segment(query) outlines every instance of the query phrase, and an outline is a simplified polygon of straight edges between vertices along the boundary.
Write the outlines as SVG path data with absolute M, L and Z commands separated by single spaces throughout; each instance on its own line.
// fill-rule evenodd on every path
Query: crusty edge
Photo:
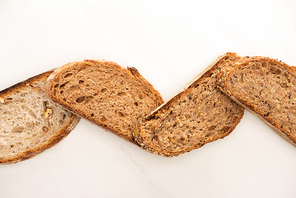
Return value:
M 261 60 L 277 62 L 275 63 L 280 64 L 292 72 L 295 72 L 294 66 L 290 66 L 276 59 L 268 58 L 270 57 L 266 57 L 254 56 L 256 57 L 251 57 L 246 59 L 241 62 L 237 63 L 235 67 L 230 71 L 228 72 L 227 76 L 223 79 L 221 83 L 218 87 L 221 91 L 227 95 L 233 100 L 237 103 L 245 108 L 255 115 L 264 122 L 270 127 L 279 135 L 287 141 L 296 147 L 296 138 L 293 137 L 288 134 L 284 131 L 280 129 L 272 119 L 264 118 L 263 116 L 256 112 L 256 110 L 251 107 L 250 104 L 243 102 L 245 101 L 240 100 L 240 98 L 231 92 L 227 87 L 226 82 L 228 77 L 235 69 L 237 67 L 248 64 L 252 62 L 263 61 Z
M 141 129 L 140 127 L 142 123 L 143 122 L 148 119 L 154 116 L 160 109 L 164 108 L 172 103 L 173 101 L 178 100 L 181 95 L 181 94 L 186 92 L 193 86 L 201 80 L 206 77 L 208 73 L 215 69 L 215 66 L 218 66 L 220 62 L 221 62 L 226 58 L 237 54 L 229 52 L 225 54 L 220 56 L 206 68 L 203 72 L 198 75 L 178 93 L 172 97 L 153 111 L 142 120 L 142 121 L 137 124 L 134 130 L 134 135 L 135 139 L 140 146 L 144 149 L 154 154 L 159 155 L 165 157 L 172 157 L 177 156 L 182 154 L 201 147 L 206 144 L 214 141 L 220 139 L 222 139 L 230 134 L 235 128 L 241 120 L 243 116 L 244 112 L 244 111 L 243 107 L 241 110 L 241 114 L 236 120 L 236 121 L 229 130 L 228 133 L 221 135 L 217 136 L 211 140 L 187 149 L 185 149 L 177 153 L 171 153 L 169 152 L 163 153 L 156 150 L 152 147 L 151 146 L 147 146 L 143 143 L 143 139 L 140 134 Z
M 107 64 L 108 66 L 115 67 L 127 72 L 128 76 L 129 75 L 136 80 L 144 82 L 145 85 L 150 88 L 162 103 L 164 101 L 163 100 L 159 92 L 142 76 L 136 68 L 132 67 L 124 68 L 119 65 L 116 63 L 110 61 L 100 60 L 86 60 L 82 61 L 78 61 L 69 63 L 62 66 L 55 70 L 50 76 L 47 81 L 46 86 L 46 91 L 49 98 L 54 102 L 62 107 L 67 109 L 73 113 L 78 115 L 84 118 L 92 123 L 97 125 L 103 128 L 107 131 L 111 132 L 116 135 L 138 146 L 139 145 L 135 142 L 133 136 L 132 138 L 128 138 L 128 137 L 121 134 L 116 130 L 110 128 L 105 124 L 97 121 L 91 117 L 83 115 L 81 111 L 73 109 L 73 108 L 62 101 L 55 99 L 55 98 L 51 92 L 51 88 L 53 85 L 54 78 L 58 76 L 60 73 L 69 68 L 73 67 L 77 64 L 79 64 L 83 63 L 87 64 L 87 62 L 94 64 Z
M 43 144 L 33 149 L 31 149 L 18 155 L 14 157 L 1 159 L 0 164 L 11 164 L 19 162 L 33 157 L 44 151 L 49 148 L 50 148 L 55 145 L 67 136 L 75 127 L 78 123 L 80 119 L 81 118 L 73 114 L 70 120 L 67 125 L 65 125 L 62 129 L 49 139 Z M 55 69 L 48 71 L 30 78 L 26 80 L 16 84 L 0 92 L 0 96 L 4 96 L 4 97 L 12 93 L 23 88 L 23 87 L 30 86 L 32 82 L 33 83 L 47 78 L 54 70 Z

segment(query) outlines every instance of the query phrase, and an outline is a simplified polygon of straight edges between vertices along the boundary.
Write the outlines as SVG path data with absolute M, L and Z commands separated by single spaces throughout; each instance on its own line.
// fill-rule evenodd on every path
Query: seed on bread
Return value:
M 44 113 L 44 118 L 47 119 L 52 113 L 52 109 L 46 109 L 46 111 Z

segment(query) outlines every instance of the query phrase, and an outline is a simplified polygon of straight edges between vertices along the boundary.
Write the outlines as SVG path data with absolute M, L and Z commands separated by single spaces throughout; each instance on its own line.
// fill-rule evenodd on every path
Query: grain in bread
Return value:
M 66 137 L 79 121 L 80 118 L 50 101 L 47 97 L 45 91 L 45 86 L 47 78 L 54 71 L 49 71 L 26 80 L 4 90 L 0 92 L 0 164 L 4 164 L 15 163 L 32 157 L 40 153 L 56 144 L 65 137 Z
M 214 62 L 203 72 L 194 79 L 179 93 L 166 102 L 146 117 L 136 126 L 134 133 L 135 138 L 139 145 L 148 151 L 166 157 L 173 157 L 200 147 L 207 143 L 223 138 L 232 132 L 240 121 L 244 113 L 244 109 L 231 100 L 217 88 L 217 76 L 222 68 L 242 58 L 234 53 L 227 53 L 219 58 Z
M 57 69 L 49 78 L 47 84 L 47 91 L 48 95 L 52 100 L 80 116 L 102 127 L 131 142 L 134 142 L 132 133 L 136 123 L 158 106 L 163 103 L 162 97 L 145 78 L 141 76 L 137 69 L 133 68 L 123 68 L 115 63 L 107 61 L 87 60 L 69 63 Z
M 234 100 L 249 110 L 256 115 L 266 123 L 280 135 L 289 142 L 296 146 L 296 72 L 294 68 L 276 59 L 265 57 L 256 56 L 254 57 L 247 57 L 235 63 L 231 70 L 222 72 L 221 78 L 219 80 L 219 88 Z

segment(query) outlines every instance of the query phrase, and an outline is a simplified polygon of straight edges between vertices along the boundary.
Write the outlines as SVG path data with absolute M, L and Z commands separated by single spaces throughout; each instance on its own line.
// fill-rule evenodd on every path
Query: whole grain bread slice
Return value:
M 158 106 L 163 103 L 163 99 L 157 90 L 140 74 L 136 68 L 123 68 L 115 63 L 107 61 L 87 60 L 69 63 L 57 69 L 49 78 L 47 84 L 47 92 L 49 97 L 55 102 L 84 118 L 129 141 L 134 143 L 133 132 L 136 123 Z
M 32 157 L 55 145 L 56 144 L 69 134 L 79 121 L 79 117 L 60 107 L 49 100 L 46 95 L 45 88 L 46 80 L 53 71 L 48 71 L 12 86 L 0 92 L 0 164 L 6 164 L 15 163 Z
M 223 74 L 219 80 L 219 88 L 225 93 L 238 103 L 248 109 L 266 123 L 282 137 L 295 146 L 296 146 L 296 74 L 295 67 L 292 67 L 276 59 L 265 57 L 256 56 L 254 57 L 247 57 L 235 63 L 231 70 L 221 72 Z
M 231 67 L 231 63 L 242 58 L 234 53 L 228 53 L 221 56 L 215 61 L 203 72 L 194 79 L 180 92 L 175 96 L 170 99 L 147 116 L 139 123 L 135 129 L 134 134 L 136 140 L 141 147 L 150 152 L 166 157 L 171 157 L 176 156 L 200 147 L 210 142 L 223 138 L 231 133 L 240 121 L 244 112 L 243 108 L 231 100 L 216 87 L 217 83 L 217 76 L 223 67 Z

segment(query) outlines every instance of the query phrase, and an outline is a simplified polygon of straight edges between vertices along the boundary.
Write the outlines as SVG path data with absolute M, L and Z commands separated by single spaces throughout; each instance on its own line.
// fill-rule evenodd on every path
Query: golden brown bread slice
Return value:
M 219 85 L 220 89 L 234 100 L 252 112 L 265 122 L 281 136 L 296 147 L 296 72 L 294 68 L 278 60 L 266 57 L 254 56 L 256 57 L 247 57 L 235 63 L 231 70 L 222 72 L 221 78 L 219 80 Z
M 57 69 L 49 78 L 47 84 L 47 92 L 49 97 L 55 102 L 84 118 L 100 126 L 129 141 L 134 143 L 132 133 L 136 123 L 158 106 L 163 103 L 163 99 L 157 90 L 134 68 L 123 68 L 115 63 L 106 61 L 84 60 L 86 61 L 75 62 L 69 63 Z
M 80 118 L 50 101 L 47 97 L 45 91 L 45 86 L 47 78 L 54 71 L 48 71 L 12 86 L 0 92 L 0 164 L 4 164 L 15 163 L 32 157 L 53 146 L 69 134 L 79 121 Z
M 173 157 L 200 147 L 207 143 L 223 138 L 232 132 L 240 121 L 244 113 L 244 109 L 231 100 L 216 87 L 217 83 L 217 76 L 222 68 L 237 60 L 242 58 L 233 53 L 227 53 L 219 58 L 214 62 L 203 72 L 190 82 L 183 90 L 159 107 L 146 117 L 136 126 L 134 133 L 135 138 L 139 145 L 146 150 L 155 154 L 167 157 Z

